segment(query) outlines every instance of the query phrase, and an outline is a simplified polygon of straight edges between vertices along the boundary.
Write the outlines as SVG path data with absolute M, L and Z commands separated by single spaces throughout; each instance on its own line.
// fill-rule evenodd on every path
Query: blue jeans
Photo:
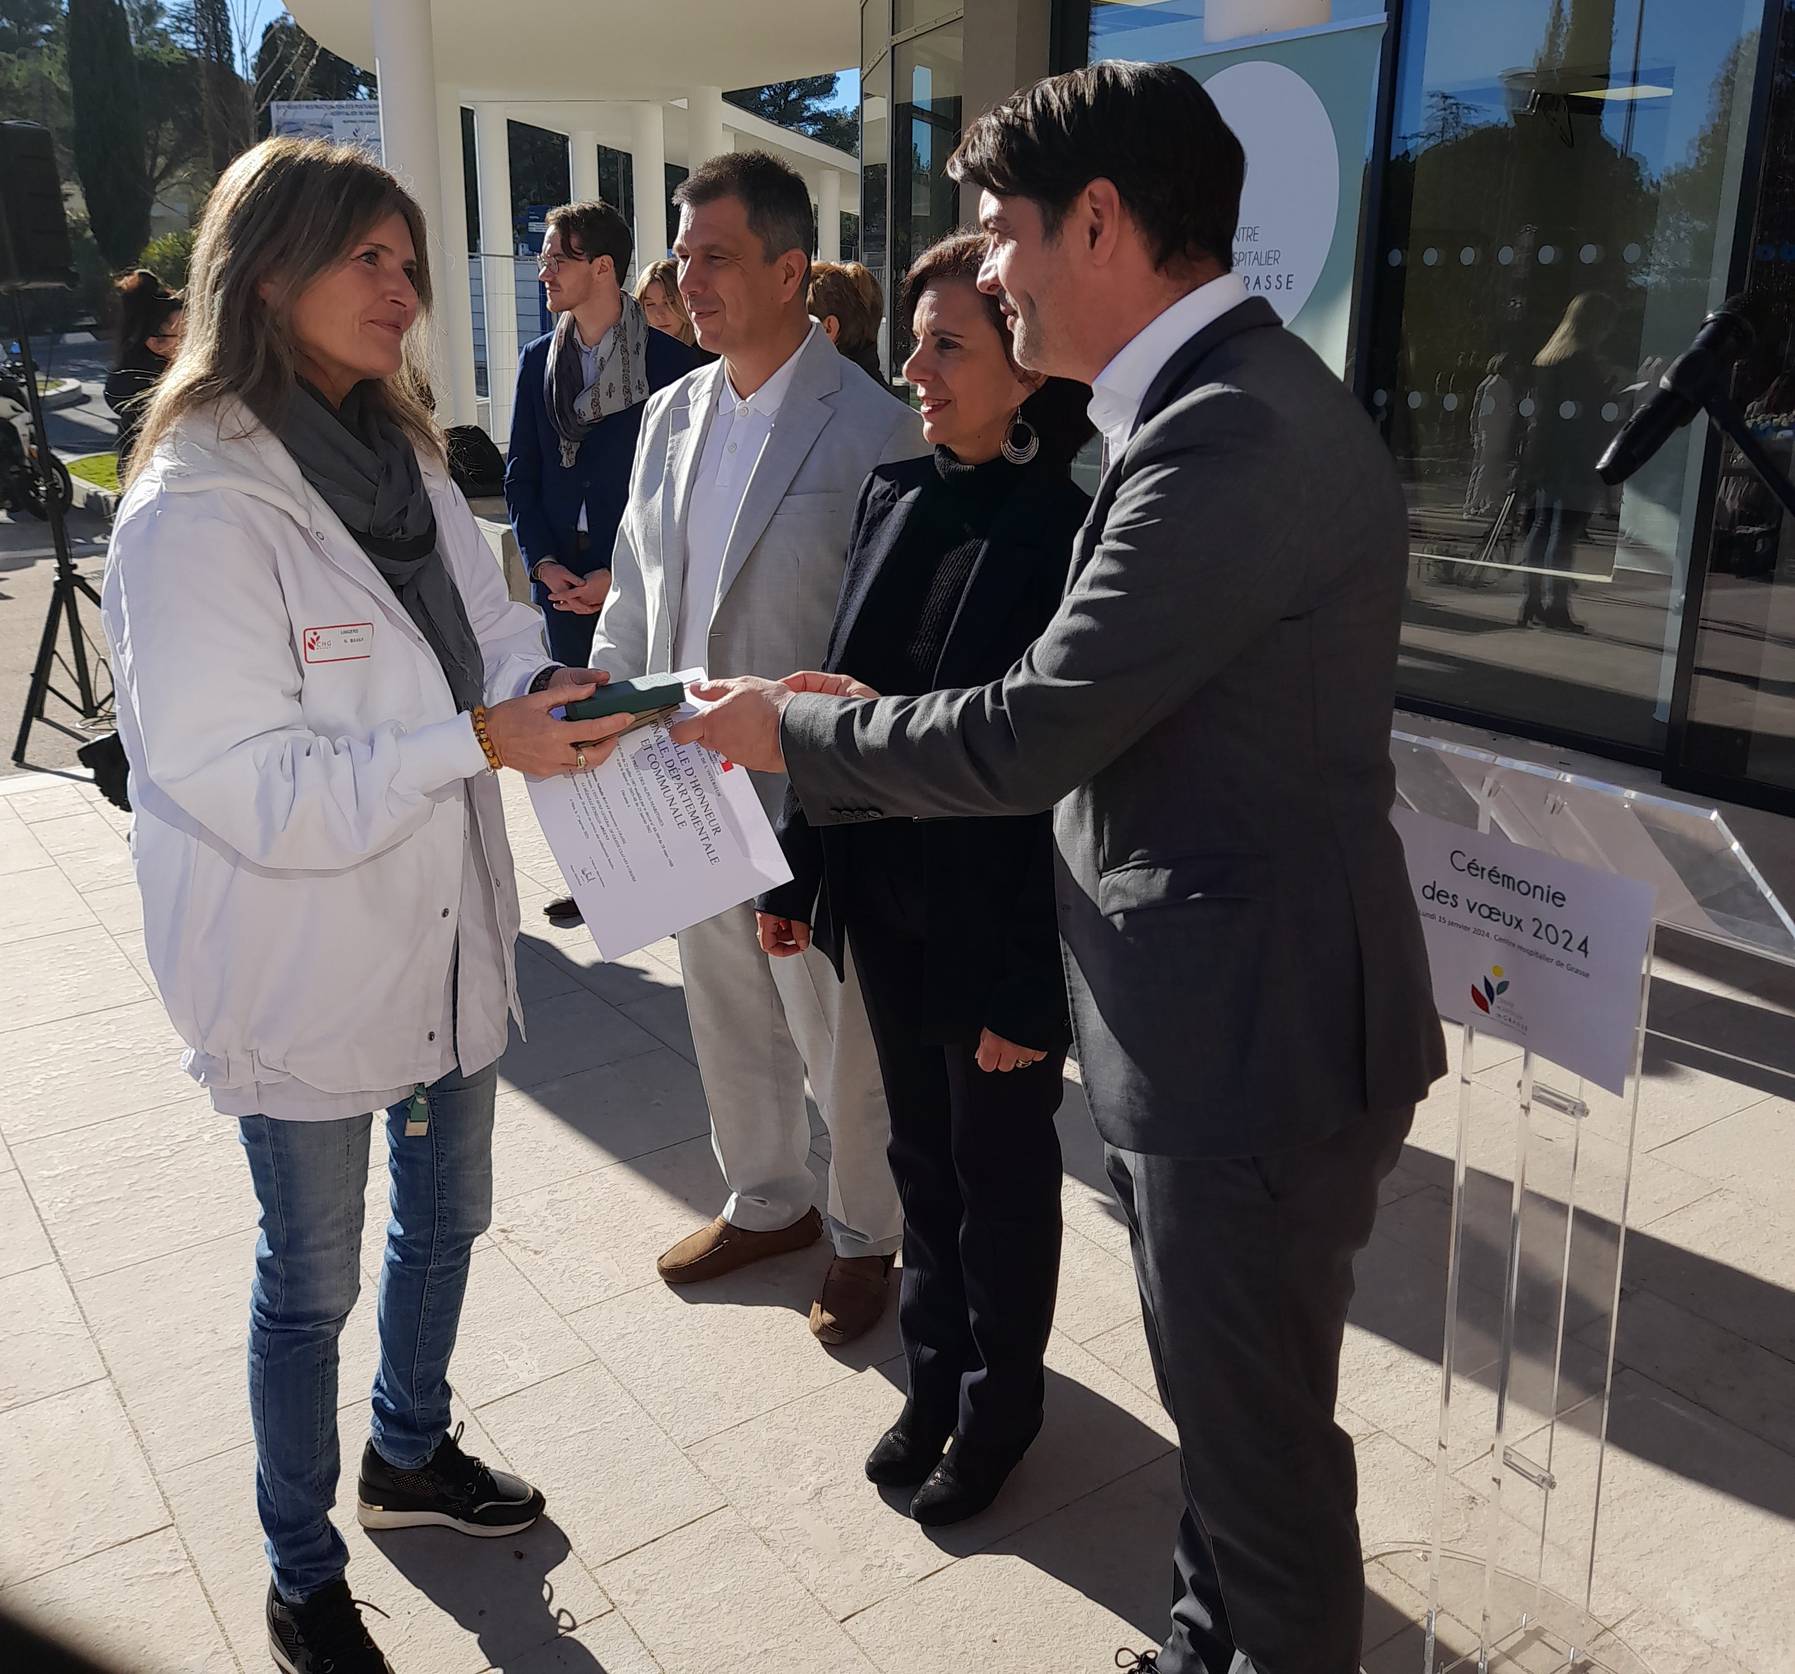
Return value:
M 257 1453 L 257 1503 L 277 1588 L 288 1601 L 302 1601 L 341 1575 L 348 1563 L 345 1542 L 329 1520 L 340 1468 L 337 1427 L 338 1337 L 361 1289 L 359 1262 L 372 1116 L 332 1121 L 289 1121 L 255 1115 L 239 1120 L 261 1213 L 248 1335 L 249 1396 Z M 372 1440 L 381 1456 L 398 1468 L 415 1468 L 427 1461 L 447 1432 L 451 1405 L 446 1372 L 457 1334 L 473 1242 L 490 1224 L 492 1186 L 491 1150 L 497 1065 L 467 1077 L 454 1072 L 430 1086 L 428 1134 L 405 1137 L 406 1104 L 385 1113 L 390 1159 L 390 1219 L 379 1297 L 379 1365 L 372 1392 Z

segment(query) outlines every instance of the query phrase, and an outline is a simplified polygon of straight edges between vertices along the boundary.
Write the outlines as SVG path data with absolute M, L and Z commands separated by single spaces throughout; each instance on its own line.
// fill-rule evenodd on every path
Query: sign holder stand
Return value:
M 1459 1079 L 1431 1539 L 1382 1556 L 1427 1597 L 1422 1674 L 1505 1671 L 1649 1674 L 1611 1626 L 1625 1610 L 1605 1597 L 1596 1562 L 1617 1334 L 1622 1267 L 1656 926 L 1665 924 L 1795 965 L 1795 925 L 1715 812 L 1442 741 L 1393 733 L 1399 803 L 1440 819 L 1655 885 L 1654 927 L 1639 974 L 1630 1068 L 1617 1106 L 1573 1072 L 1470 1022 L 1459 1025 Z M 1491 1083 L 1503 1055 L 1519 1052 L 1513 1094 Z M 1600 1123 L 1592 1120 L 1592 1097 L 1603 1098 Z

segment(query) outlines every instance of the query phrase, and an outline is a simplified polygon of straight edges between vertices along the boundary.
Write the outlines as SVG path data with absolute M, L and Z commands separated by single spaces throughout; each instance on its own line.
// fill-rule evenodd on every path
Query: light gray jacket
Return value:
M 926 453 L 917 414 L 845 360 L 819 329 L 806 342 L 728 540 L 709 637 L 707 670 L 715 676 L 750 674 L 773 678 L 822 664 L 837 603 L 854 507 L 863 481 L 876 465 Z M 590 664 L 617 679 L 672 672 L 687 562 L 686 532 L 695 477 L 725 371 L 719 360 L 649 398 L 632 469 L 629 501 L 614 548 L 610 591 L 593 641 Z M 783 778 L 756 774 L 756 785 L 769 812 L 776 815 L 783 802 Z

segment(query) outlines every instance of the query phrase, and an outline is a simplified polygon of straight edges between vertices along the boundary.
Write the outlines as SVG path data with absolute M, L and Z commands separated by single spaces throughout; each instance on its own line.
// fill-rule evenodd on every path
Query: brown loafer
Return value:
M 851 1258 L 837 1255 L 832 1261 L 819 1296 L 813 1304 L 809 1318 L 810 1331 L 822 1342 L 834 1346 L 856 1339 L 872 1328 L 884 1311 L 893 1256 L 875 1256 Z
M 672 1246 L 657 1260 L 658 1275 L 669 1285 L 696 1283 L 720 1277 L 767 1258 L 804 1248 L 820 1239 L 823 1222 L 814 1207 L 790 1227 L 764 1232 L 735 1227 L 719 1215 L 713 1222 Z

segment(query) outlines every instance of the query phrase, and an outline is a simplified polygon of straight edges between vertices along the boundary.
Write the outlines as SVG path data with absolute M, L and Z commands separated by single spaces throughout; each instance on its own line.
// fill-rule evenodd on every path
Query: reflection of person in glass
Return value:
M 1512 378 L 1513 358 L 1504 352 L 1490 356 L 1473 398 L 1471 422 L 1472 462 L 1464 506 L 1467 517 L 1497 510 L 1514 484 L 1516 395 Z
M 1612 428 L 1600 411 L 1615 381 L 1598 353 L 1614 322 L 1615 304 L 1599 292 L 1583 292 L 1572 298 L 1556 330 L 1535 358 L 1532 396 L 1535 406 L 1522 471 L 1522 486 L 1530 494 L 1534 513 L 1527 554 L 1527 589 L 1518 624 L 1523 627 L 1539 624 L 1580 634 L 1587 628 L 1570 615 L 1569 599 L 1577 546 L 1596 511 L 1603 505 L 1606 491 L 1594 468 Z M 1553 572 L 1549 602 L 1545 594 L 1545 572 Z

